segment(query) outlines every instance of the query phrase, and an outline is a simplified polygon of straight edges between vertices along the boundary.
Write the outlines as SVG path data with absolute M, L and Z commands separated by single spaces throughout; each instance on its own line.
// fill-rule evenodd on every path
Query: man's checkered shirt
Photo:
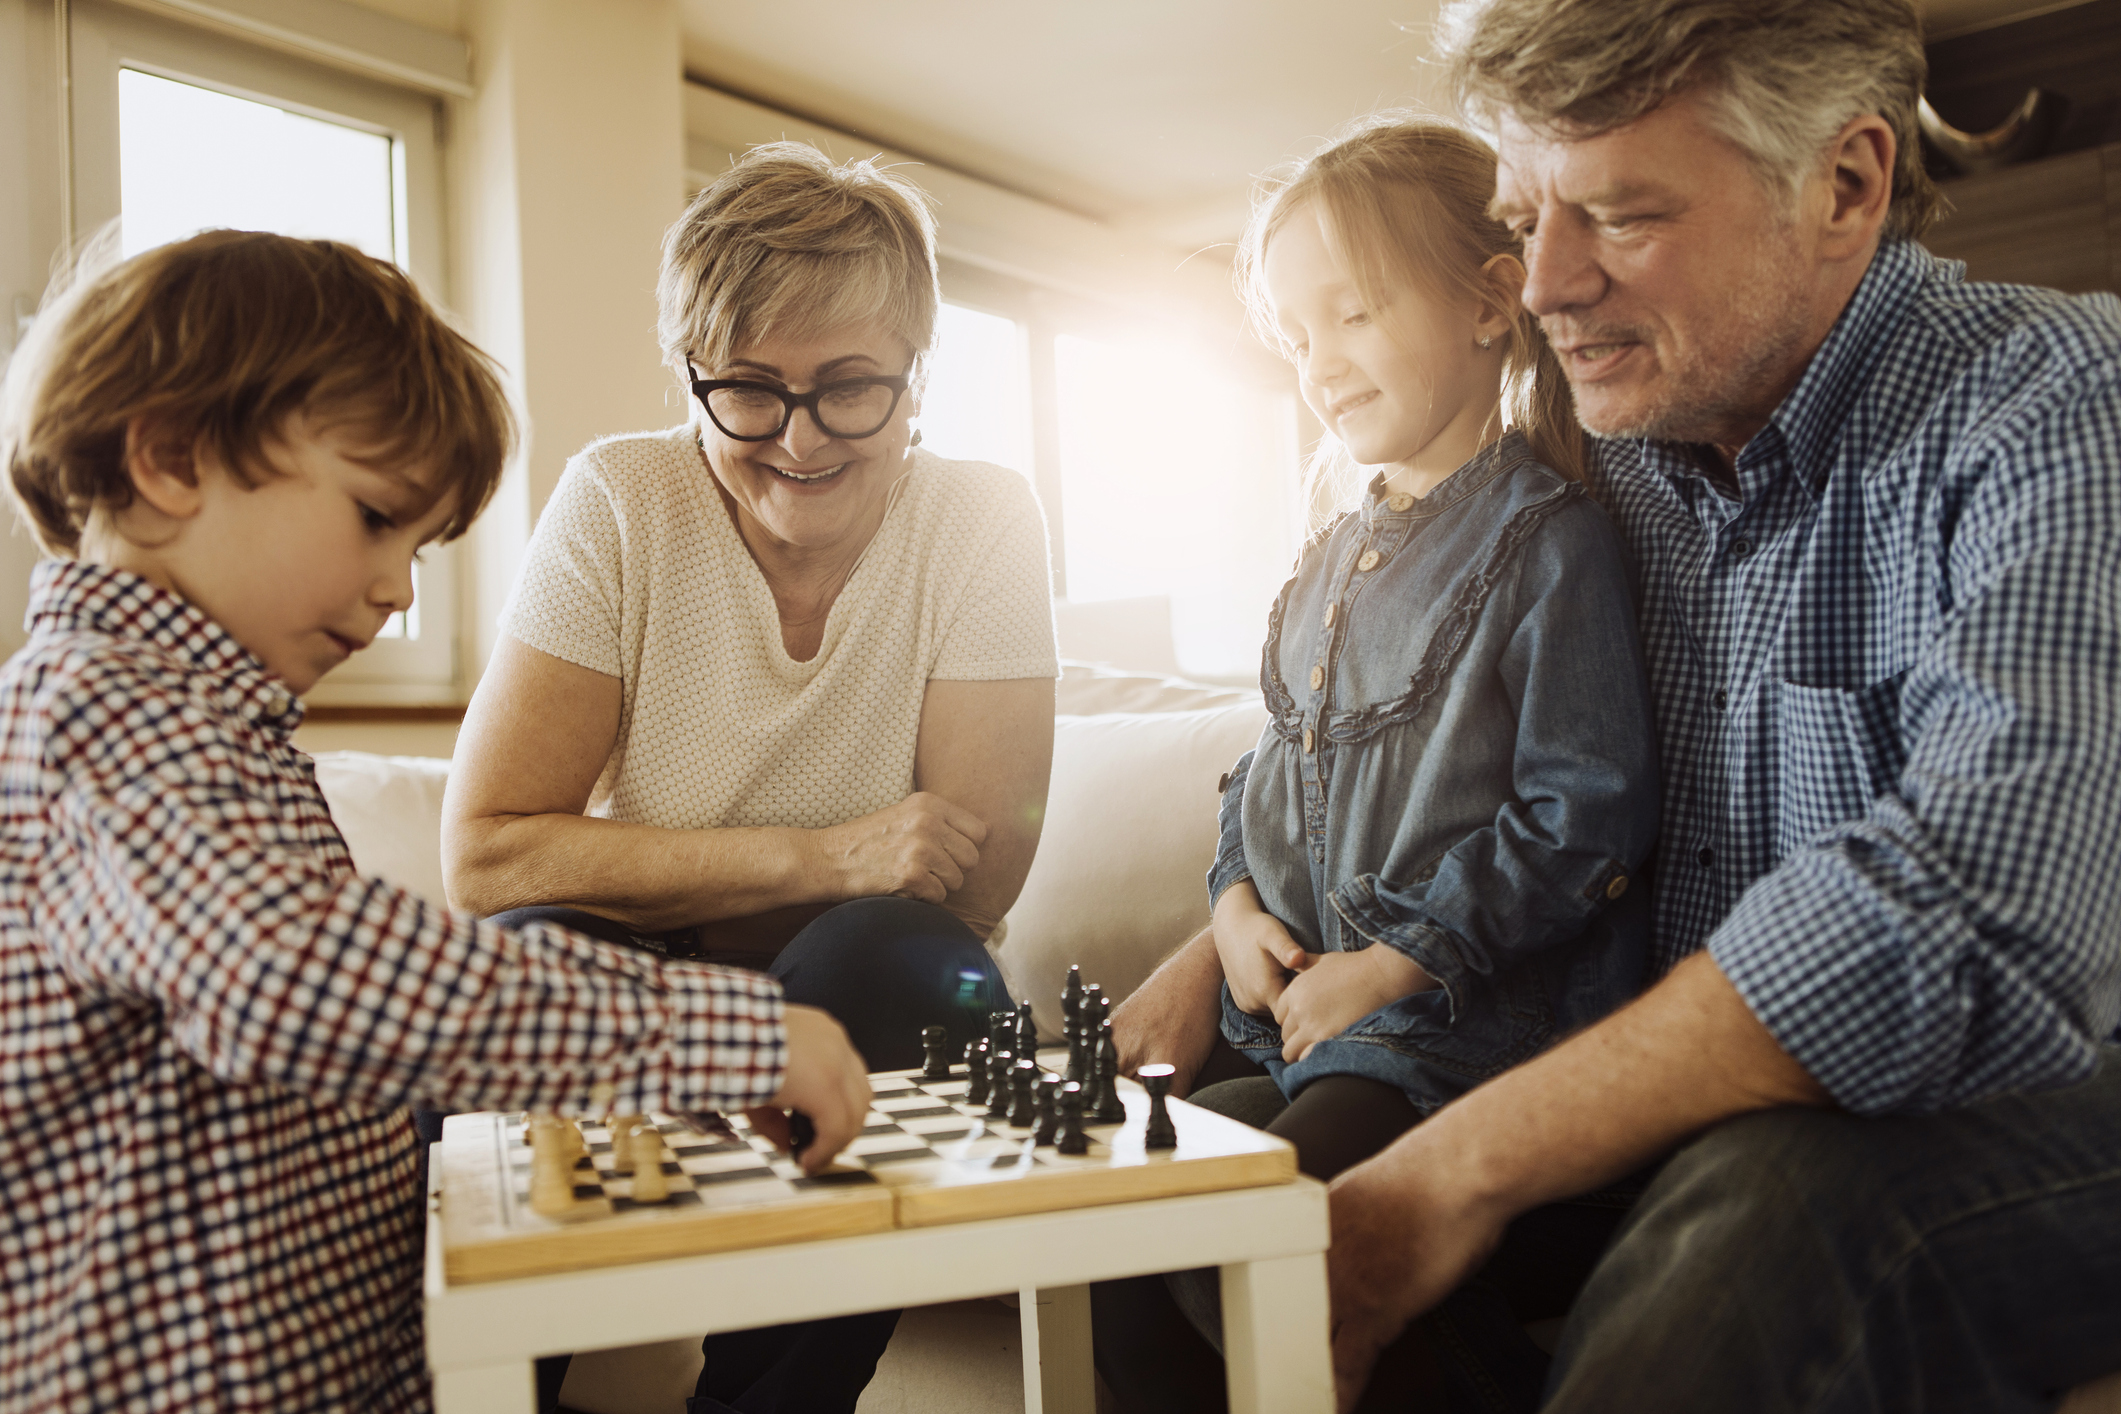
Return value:
M 1910 242 L 1885 245 L 1795 390 L 1736 460 L 1736 485 L 1719 487 L 1691 448 L 1669 443 L 1602 442 L 1593 487 L 1622 525 L 1636 559 L 1666 784 L 1656 903 L 1659 970 L 1704 944 L 1775 1038 L 1848 1108 L 1864 1113 L 1937 1111 L 2003 1091 L 2065 1084 L 2084 1077 L 2121 1011 L 2121 301 L 1975 283 Z
M 29 642 L 0 678 L 0 1410 L 406 1410 L 428 1406 L 420 1318 L 421 1213 L 407 1101 L 424 1096 L 451 1108 L 586 1107 L 596 1082 L 614 1084 L 622 1110 L 723 1109 L 761 1103 L 780 1087 L 785 1045 L 778 985 L 761 976 L 667 963 L 550 928 L 508 933 L 356 874 L 306 758 L 288 743 L 302 708 L 257 661 L 197 609 L 131 575 L 75 562 L 46 562 L 33 580 Z

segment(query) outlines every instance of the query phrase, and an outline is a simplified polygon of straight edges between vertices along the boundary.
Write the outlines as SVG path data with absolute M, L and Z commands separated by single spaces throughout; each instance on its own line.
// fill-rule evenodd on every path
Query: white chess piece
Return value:
M 565 1132 L 575 1127 L 556 1114 L 540 1113 L 529 1116 L 526 1128 L 533 1152 L 530 1197 L 532 1210 L 542 1216 L 557 1216 L 570 1210 L 574 1203 L 574 1168 L 577 1156 Z
M 660 1130 L 651 1122 L 643 1119 L 628 1127 L 629 1136 L 628 1147 L 633 1169 L 631 1196 L 636 1203 L 660 1203 L 669 1195 L 668 1177 L 663 1170 L 663 1147 Z
M 635 1127 L 648 1123 L 646 1116 L 639 1114 L 615 1116 L 610 1125 L 612 1148 L 612 1169 L 618 1173 L 629 1173 L 634 1171 L 636 1164 L 633 1152 Z

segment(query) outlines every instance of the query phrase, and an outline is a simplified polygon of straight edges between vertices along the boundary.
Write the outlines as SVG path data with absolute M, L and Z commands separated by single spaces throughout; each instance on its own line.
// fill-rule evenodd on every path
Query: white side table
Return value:
M 931 1227 L 453 1287 L 444 1279 L 439 1221 L 431 1192 L 425 1275 L 426 1335 L 437 1414 L 524 1414 L 535 1409 L 533 1362 L 538 1356 L 1021 1291 L 1028 1414 L 1093 1414 L 1088 1282 L 1156 1272 L 1220 1266 L 1230 1407 L 1234 1414 L 1330 1414 L 1333 1405 L 1324 1256 L 1329 1240 L 1325 1186 L 1302 1176 L 1287 1184 Z

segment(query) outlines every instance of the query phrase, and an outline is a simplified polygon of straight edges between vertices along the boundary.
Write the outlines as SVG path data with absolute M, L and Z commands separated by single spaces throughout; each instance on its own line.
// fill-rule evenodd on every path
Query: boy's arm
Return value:
M 597 1084 L 613 1085 L 620 1107 L 636 1111 L 746 1108 L 766 1103 L 781 1089 L 787 1052 L 778 984 L 760 975 L 675 964 L 547 927 L 507 932 L 334 865 L 310 846 L 282 842 L 284 806 L 259 799 L 240 784 L 250 746 L 229 736 L 224 722 L 191 707 L 134 715 L 141 738 L 113 739 L 112 714 L 62 712 L 45 763 L 59 785 L 47 816 L 55 860 L 71 856 L 81 868 L 51 871 L 42 906 L 69 914 L 44 931 L 77 984 L 161 1009 L 179 1045 L 228 1084 L 275 1083 L 317 1099 L 377 1111 L 423 1097 L 453 1108 L 586 1107 Z

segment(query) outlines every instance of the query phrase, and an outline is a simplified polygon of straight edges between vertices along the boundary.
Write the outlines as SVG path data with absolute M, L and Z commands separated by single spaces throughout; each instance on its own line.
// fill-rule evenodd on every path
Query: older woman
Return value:
M 696 198 L 665 239 L 659 291 L 661 347 L 693 403 L 685 426 L 601 440 L 572 459 L 538 525 L 492 661 L 467 715 L 446 803 L 444 859 L 451 900 L 479 912 L 560 920 L 584 931 L 776 975 L 789 998 L 832 1011 L 874 1069 L 918 1064 L 922 1026 L 942 1023 L 961 1044 L 987 1009 L 1009 1001 L 983 945 L 1022 887 L 1037 841 L 1051 761 L 1055 654 L 1043 517 L 1023 476 L 915 450 L 921 387 L 938 314 L 932 218 L 917 187 L 863 163 L 836 167 L 807 145 L 756 148 Z M 896 1317 L 891 1313 L 711 1339 L 698 1408 L 852 1408 Z
M 1022 475 L 917 451 L 920 393 L 938 311 L 932 219 L 917 187 L 865 163 L 837 166 L 801 143 L 756 148 L 697 197 L 666 237 L 659 288 L 661 347 L 691 399 L 692 420 L 671 430 L 603 439 L 572 459 L 538 525 L 493 658 L 467 715 L 445 811 L 444 863 L 452 901 L 487 914 L 522 911 L 684 955 L 772 972 L 790 997 L 834 1012 L 874 1068 L 918 1064 L 921 1027 L 944 1023 L 960 1045 L 988 1007 L 1009 1003 L 982 944 L 1020 891 L 1037 841 L 1050 768 L 1055 658 L 1043 517 Z

